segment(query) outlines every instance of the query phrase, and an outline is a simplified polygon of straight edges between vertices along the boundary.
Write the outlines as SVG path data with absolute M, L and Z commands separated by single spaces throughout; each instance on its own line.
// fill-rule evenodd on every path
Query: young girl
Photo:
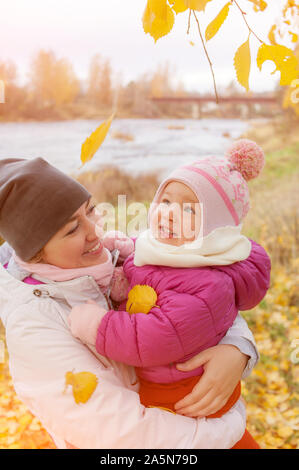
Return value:
M 159 406 L 175 412 L 174 404 L 192 390 L 204 372 L 202 367 L 186 372 L 177 369 L 176 364 L 187 360 L 207 348 L 217 345 L 234 321 L 239 310 L 248 310 L 256 306 L 265 295 L 269 286 L 270 270 L 270 260 L 263 248 L 241 234 L 242 222 L 249 209 L 249 193 L 246 181 L 258 175 L 264 164 L 264 156 L 262 151 L 254 142 L 243 140 L 234 144 L 225 158 L 209 157 L 175 170 L 159 186 L 149 212 L 149 228 L 136 239 L 135 252 L 126 259 L 123 268 L 128 281 L 128 292 L 136 286 L 149 286 L 157 296 L 148 312 L 130 314 L 130 301 L 118 311 L 104 309 L 94 304 L 75 306 L 68 320 L 74 335 L 95 345 L 99 353 L 135 366 L 140 383 L 140 401 L 146 406 Z M 238 401 L 241 392 L 239 383 L 223 408 L 209 417 L 220 417 Z M 259 447 L 247 432 L 238 448 L 254 448 Z

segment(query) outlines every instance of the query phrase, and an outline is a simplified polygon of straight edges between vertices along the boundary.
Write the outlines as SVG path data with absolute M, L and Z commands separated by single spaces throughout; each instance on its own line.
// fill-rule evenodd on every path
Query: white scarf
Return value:
M 247 237 L 241 234 L 242 224 L 238 226 L 228 226 L 217 228 L 201 239 L 179 246 L 174 246 L 162 243 L 156 240 L 149 229 L 141 233 L 136 242 L 135 249 L 134 264 L 137 266 L 150 265 L 160 265 L 174 267 L 194 267 L 218 265 L 229 265 L 247 258 L 251 251 L 251 244 Z

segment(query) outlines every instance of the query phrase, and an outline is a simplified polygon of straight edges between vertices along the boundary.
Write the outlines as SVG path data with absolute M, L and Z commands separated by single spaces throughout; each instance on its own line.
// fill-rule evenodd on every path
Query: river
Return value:
M 115 119 L 112 123 L 108 136 L 92 160 L 79 170 L 81 164 L 80 157 L 82 143 L 97 127 L 102 121 L 90 120 L 77 120 L 53 122 L 32 122 L 0 123 L 0 159 L 9 158 L 27 158 L 42 157 L 55 166 L 65 172 L 75 174 L 84 171 L 94 171 L 104 165 L 114 165 L 134 175 L 144 172 L 159 171 L 162 175 L 178 165 L 187 164 L 207 154 L 222 154 L 231 142 L 239 137 L 248 127 L 251 121 L 242 121 L 238 119 L 203 119 L 199 120 L 185 119 Z M 115 137 L 128 136 L 133 140 Z

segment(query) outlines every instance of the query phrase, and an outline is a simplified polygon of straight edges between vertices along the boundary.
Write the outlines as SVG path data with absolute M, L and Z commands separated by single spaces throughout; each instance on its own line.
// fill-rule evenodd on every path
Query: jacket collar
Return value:
M 7 303 L 16 305 L 28 302 L 33 299 L 51 299 L 59 301 L 63 300 L 71 307 L 76 304 L 84 302 L 88 299 L 94 300 L 103 304 L 106 299 L 92 276 L 85 276 L 75 279 L 67 281 L 57 282 L 39 278 L 45 284 L 35 285 L 26 284 L 21 280 L 28 276 L 28 272 L 25 276 L 23 271 L 19 269 L 16 264 L 13 268 L 13 275 L 0 264 L 0 302 L 1 310 Z

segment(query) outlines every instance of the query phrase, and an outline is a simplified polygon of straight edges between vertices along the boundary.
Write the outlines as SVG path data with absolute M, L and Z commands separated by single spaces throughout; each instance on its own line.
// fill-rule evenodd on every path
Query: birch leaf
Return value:
M 291 31 L 289 31 L 289 33 L 292 37 L 292 42 L 294 43 L 298 42 L 298 35 L 295 33 Z
M 254 4 L 254 11 L 258 12 L 259 11 L 264 11 L 267 7 L 267 3 L 263 0 L 249 0 L 250 2 Z
M 221 10 L 216 17 L 207 27 L 205 33 L 205 37 L 206 41 L 210 40 L 211 38 L 215 36 L 218 31 L 227 17 L 231 3 L 229 1 Z
M 169 2 L 172 6 L 173 12 L 174 10 L 176 14 L 181 13 L 187 10 L 186 2 L 183 0 L 172 0 Z
M 250 49 L 249 40 L 249 36 L 247 41 L 239 47 L 235 55 L 234 60 L 234 65 L 238 81 L 246 89 L 247 93 L 249 90 L 249 79 L 251 62 Z
M 112 114 L 109 119 L 103 122 L 85 141 L 82 145 L 81 150 L 81 156 L 82 166 L 87 162 L 91 160 L 97 151 L 104 141 L 109 130 L 112 121 L 114 117 L 114 114 Z
M 265 61 L 270 60 L 274 62 L 277 68 L 272 72 L 273 75 L 276 71 L 280 71 L 281 75 L 280 81 L 280 85 L 290 85 L 299 75 L 298 63 L 297 59 L 292 50 L 284 46 L 280 45 L 270 45 L 262 44 L 258 50 L 257 59 L 257 65 L 261 71 L 262 66 Z
M 272 45 L 277 45 L 276 41 L 275 36 L 276 25 L 274 24 L 273 24 L 269 32 L 268 37 L 268 38 Z
M 136 285 L 129 291 L 128 298 L 126 306 L 126 311 L 131 314 L 142 313 L 147 314 L 156 304 L 157 299 L 157 295 L 154 289 L 147 285 Z
M 203 11 L 205 8 L 207 3 L 211 1 L 212 0 L 184 0 L 185 3 L 188 9 L 189 8 L 198 11 Z
M 69 384 L 73 389 L 73 394 L 75 401 L 78 405 L 81 401 L 81 403 L 85 403 L 89 400 L 95 389 L 97 385 L 98 381 L 96 375 L 90 372 L 82 372 L 76 373 L 70 372 L 66 372 L 65 377 L 65 390 Z
M 174 12 L 172 10 L 165 0 L 148 0 L 144 13 L 143 18 L 143 28 L 145 33 L 148 33 L 154 38 L 155 42 L 160 38 L 167 34 L 171 31 L 174 24 L 175 18 Z

